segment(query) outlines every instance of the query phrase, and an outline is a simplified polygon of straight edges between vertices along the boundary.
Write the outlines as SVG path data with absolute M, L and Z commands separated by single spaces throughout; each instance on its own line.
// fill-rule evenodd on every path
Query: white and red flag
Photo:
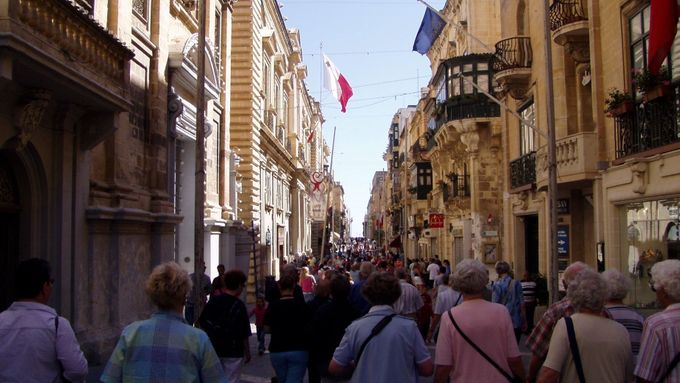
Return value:
M 324 67 L 324 85 L 326 89 L 330 91 L 333 95 L 340 103 L 342 112 L 346 112 L 346 106 L 348 101 L 353 94 L 352 89 L 348 82 L 328 57 L 323 53 Z
M 677 31 L 678 13 L 678 6 L 676 0 L 651 0 L 649 43 L 648 68 L 652 74 L 657 74 L 664 60 L 668 57 Z

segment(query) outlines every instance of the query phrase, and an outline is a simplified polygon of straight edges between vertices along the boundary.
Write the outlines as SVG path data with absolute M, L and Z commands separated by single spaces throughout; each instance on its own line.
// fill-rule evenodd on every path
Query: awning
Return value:
M 401 249 L 402 247 L 401 237 L 402 236 L 398 235 L 389 243 L 389 247 L 397 248 Z

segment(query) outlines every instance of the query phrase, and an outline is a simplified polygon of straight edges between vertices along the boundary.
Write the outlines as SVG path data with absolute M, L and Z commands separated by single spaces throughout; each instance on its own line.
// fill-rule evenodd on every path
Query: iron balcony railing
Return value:
M 552 32 L 564 26 L 575 22 L 587 20 L 587 16 L 584 11 L 583 2 L 582 0 L 554 0 L 549 10 L 550 26 Z
M 465 174 L 462 175 L 456 174 L 449 175 L 450 183 L 449 191 L 447 200 L 450 200 L 460 198 L 469 197 L 470 195 L 469 175 Z
M 483 95 L 477 94 L 478 95 L 460 96 L 447 100 L 441 107 L 441 113 L 436 120 L 436 128 L 437 130 L 447 122 L 475 118 L 489 118 L 500 117 L 500 106 Z
M 534 184 L 536 181 L 536 152 L 533 151 L 510 162 L 510 166 L 511 188 L 515 189 L 524 186 Z
M 680 101 L 680 85 L 675 85 L 666 95 L 646 102 L 638 101 L 632 111 L 620 115 L 615 118 L 615 142 L 617 159 L 664 146 L 680 142 L 680 125 L 678 119 L 680 115 L 678 110 Z
M 531 68 L 532 62 L 532 51 L 529 37 L 512 37 L 500 41 L 495 44 L 495 53 L 491 60 L 492 71 L 496 74 L 506 70 L 522 68 Z

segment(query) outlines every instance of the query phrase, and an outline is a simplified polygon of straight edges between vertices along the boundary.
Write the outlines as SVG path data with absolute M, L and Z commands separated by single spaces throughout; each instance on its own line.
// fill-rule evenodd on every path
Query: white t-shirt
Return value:
M 429 264 L 426 270 L 427 271 L 429 272 L 429 279 L 434 281 L 439 269 L 439 267 L 436 263 L 433 263 Z

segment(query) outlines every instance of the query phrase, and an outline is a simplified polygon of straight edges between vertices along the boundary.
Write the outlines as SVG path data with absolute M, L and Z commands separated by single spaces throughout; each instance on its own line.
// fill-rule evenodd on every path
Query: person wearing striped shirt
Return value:
M 647 318 L 644 323 L 638 361 L 633 374 L 638 377 L 638 382 L 661 382 L 676 383 L 680 382 L 680 369 L 677 365 L 678 356 L 680 352 L 680 260 L 674 259 L 656 263 L 651 269 L 650 288 L 655 292 L 658 301 L 665 310 Z M 675 359 L 676 365 L 671 365 Z
M 612 319 L 623 325 L 629 334 L 634 361 L 635 363 L 639 350 L 644 318 L 637 310 L 623 303 L 623 299 L 626 297 L 632 285 L 631 279 L 616 269 L 609 269 L 601 274 L 607 283 L 608 295 L 607 302 L 605 306 Z

